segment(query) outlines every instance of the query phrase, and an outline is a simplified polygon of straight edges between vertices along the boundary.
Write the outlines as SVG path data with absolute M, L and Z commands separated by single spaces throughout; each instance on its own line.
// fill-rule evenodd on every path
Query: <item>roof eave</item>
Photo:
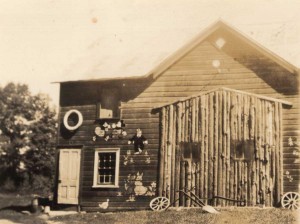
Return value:
M 151 79 L 152 77 L 151 73 L 146 75 L 136 76 L 120 77 L 108 78 L 88 79 L 78 80 L 62 81 L 52 82 L 52 84 L 64 84 L 68 83 L 83 82 L 100 82 L 113 81 L 117 81 L 134 80 Z

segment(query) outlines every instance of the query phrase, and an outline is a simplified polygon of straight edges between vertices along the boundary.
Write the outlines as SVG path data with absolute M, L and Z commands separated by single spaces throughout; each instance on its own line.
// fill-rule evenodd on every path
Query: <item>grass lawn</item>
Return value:
M 182 209 L 181 211 L 171 210 L 162 212 L 144 211 L 117 212 L 113 213 L 94 213 L 80 214 L 47 218 L 46 215 L 25 215 L 19 211 L 28 209 L 31 201 L 31 197 L 23 196 L 0 195 L 0 223 L 4 222 L 4 220 L 7 220 L 18 223 L 33 224 L 64 224 L 76 223 L 103 224 L 107 223 L 116 224 L 126 223 L 135 224 L 158 223 L 181 223 L 216 224 L 214 223 L 242 224 L 246 223 L 265 224 L 269 223 L 274 224 L 278 224 L 297 223 L 295 217 L 296 211 L 284 210 L 286 209 L 267 208 L 263 209 L 259 208 L 224 208 L 220 210 L 221 213 L 217 215 L 204 213 L 199 209 Z
M 160 223 L 170 223 L 174 224 L 176 223 L 181 224 L 185 223 L 210 224 L 220 223 L 237 224 L 251 223 L 252 224 L 265 224 L 269 223 L 276 224 L 281 224 L 296 223 L 292 211 L 272 208 L 272 209 L 237 208 L 236 208 L 231 209 L 222 209 L 220 215 L 203 213 L 200 209 L 191 209 L 178 211 L 172 210 L 161 212 L 143 211 L 110 213 L 112 214 L 95 213 L 81 214 L 70 216 L 58 217 L 51 219 L 54 221 L 59 221 L 63 223 L 112 223 L 116 224 L 127 223 L 133 224 Z

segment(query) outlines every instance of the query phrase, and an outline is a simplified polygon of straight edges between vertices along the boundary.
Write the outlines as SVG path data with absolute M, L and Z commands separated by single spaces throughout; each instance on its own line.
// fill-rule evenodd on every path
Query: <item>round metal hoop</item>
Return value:
M 67 130 L 68 129 L 69 131 L 73 131 L 75 130 L 82 125 L 83 121 L 83 117 L 81 113 L 77 110 L 73 109 L 74 110 L 69 110 L 64 116 L 63 123 Z M 72 114 L 75 113 L 78 117 L 78 121 L 76 125 L 72 126 L 69 125 L 68 120 L 71 114 Z

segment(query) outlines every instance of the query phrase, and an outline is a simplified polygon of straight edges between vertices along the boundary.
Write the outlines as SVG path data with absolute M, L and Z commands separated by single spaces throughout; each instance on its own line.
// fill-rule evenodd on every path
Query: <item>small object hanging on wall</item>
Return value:
M 117 128 L 121 128 L 122 126 L 122 122 L 120 121 L 118 121 L 116 125 Z
M 123 137 L 127 136 L 127 132 L 126 131 L 122 131 L 122 133 Z
M 124 154 L 124 163 L 122 163 L 126 166 L 128 163 L 128 156 L 125 156 Z
M 125 201 L 130 202 L 134 202 L 135 200 L 135 196 L 131 196 L 133 195 L 129 196 L 129 198 Z
M 151 158 L 149 157 L 147 157 L 145 161 L 146 164 L 150 164 L 151 162 Z
M 113 139 L 118 139 L 119 137 L 119 135 L 118 130 L 114 129 L 112 132 L 111 137 Z
M 95 134 L 100 137 L 104 137 L 105 133 L 106 132 L 99 127 L 96 127 L 95 130 Z
M 135 163 L 134 162 L 133 158 L 130 158 L 130 162 L 129 160 L 130 164 L 131 164 Z
M 99 136 L 100 130 L 101 132 L 101 128 L 100 127 L 96 127 L 94 133 L 95 131 L 95 134 Z
M 98 140 L 98 139 L 107 141 L 111 140 L 110 141 L 121 139 L 123 139 L 126 135 L 127 137 L 127 133 L 124 129 L 125 125 L 122 120 L 116 121 L 110 122 L 112 121 L 103 121 L 99 120 L 98 122 L 99 122 L 97 126 L 95 127 L 94 132 L 96 138 L 92 140 L 94 141 Z
M 63 123 L 66 129 L 70 131 L 74 131 L 79 128 L 82 124 L 83 122 L 83 118 L 82 113 L 77 110 L 74 109 L 70 110 L 65 114 L 63 119 Z M 69 120 L 74 120 L 73 123 L 75 124 L 71 125 L 69 124 Z
M 149 143 L 148 142 L 146 138 L 142 135 L 142 130 L 137 128 L 136 133 L 130 140 L 129 138 L 128 144 L 132 144 L 134 145 L 135 153 L 133 154 L 141 154 L 143 150 L 145 145 Z

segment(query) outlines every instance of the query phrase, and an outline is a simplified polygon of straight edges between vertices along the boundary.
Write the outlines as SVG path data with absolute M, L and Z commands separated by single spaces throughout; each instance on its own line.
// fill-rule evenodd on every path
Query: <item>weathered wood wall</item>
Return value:
M 77 109 L 83 113 L 84 121 L 82 126 L 72 136 L 64 137 L 59 132 L 58 145 L 71 144 L 76 144 L 95 147 L 111 147 L 111 143 L 105 142 L 93 142 L 91 138 L 94 132 L 95 124 L 96 104 L 101 98 L 101 88 L 111 86 L 119 88 L 123 97 L 121 101 L 121 117 L 124 121 L 128 134 L 128 138 L 134 134 L 136 128 L 141 128 L 149 143 L 147 149 L 151 155 L 151 174 L 144 174 L 145 179 L 149 175 L 152 181 L 156 177 L 158 184 L 158 163 L 160 134 L 159 127 L 159 114 L 153 113 L 152 109 L 165 103 L 172 102 L 180 97 L 184 97 L 220 87 L 227 87 L 286 100 L 294 104 L 292 108 L 283 108 L 282 113 L 283 159 L 283 168 L 284 192 L 291 191 L 299 191 L 300 175 L 300 160 L 297 149 L 300 131 L 298 82 L 297 77 L 269 60 L 263 56 L 250 53 L 246 56 L 240 57 L 234 53 L 215 48 L 212 38 L 200 44 L 170 67 L 154 80 L 139 81 L 138 79 L 126 81 L 100 81 L 65 83 L 61 83 L 60 118 L 60 122 L 68 109 Z M 92 196 L 93 200 L 102 201 L 106 200 L 106 196 L 99 196 L 98 191 L 90 188 L 92 167 L 90 154 L 91 147 L 84 150 L 89 156 L 83 158 L 83 173 L 82 177 L 85 185 L 81 192 L 82 202 L 88 202 Z M 234 40 L 231 47 L 246 54 L 252 49 L 239 40 Z M 121 147 L 125 151 L 133 148 L 127 145 L 127 139 L 114 144 Z M 216 59 L 220 60 L 221 64 L 218 70 L 210 64 Z M 294 145 L 290 146 L 289 138 L 292 138 Z M 228 37 L 226 44 L 230 44 L 230 37 Z M 254 59 L 263 63 L 253 63 Z
M 283 192 L 283 182 L 282 134 L 281 130 L 282 122 L 282 108 L 281 103 L 263 100 L 256 97 L 226 90 L 220 90 L 162 107 L 161 114 L 161 129 L 162 136 L 160 153 L 161 153 L 160 167 L 161 167 L 159 191 L 161 195 L 168 197 L 172 201 L 179 198 L 177 190 L 185 188 L 190 189 L 194 188 L 192 192 L 201 198 L 210 198 L 218 196 L 239 200 L 246 200 L 249 207 L 260 203 L 269 206 L 277 205 L 280 201 L 280 196 Z M 190 150 L 188 144 L 182 143 L 192 143 L 191 149 L 195 155 L 192 160 L 183 158 L 183 151 Z M 190 206 L 192 201 L 181 196 L 180 205 Z M 217 205 L 231 205 L 231 202 L 218 200 Z
M 98 138 L 93 142 L 93 136 L 95 136 L 95 128 L 100 125 L 95 114 L 97 110 L 96 106 L 100 101 L 101 89 L 115 85 L 120 89 L 121 101 L 127 101 L 130 97 L 134 98 L 140 91 L 138 88 L 134 88 L 135 84 L 127 81 L 116 83 L 111 83 L 103 85 L 103 83 L 95 84 L 96 83 L 68 84 L 62 86 L 61 96 L 60 119 L 58 145 L 82 145 L 81 177 L 80 184 L 80 204 L 83 210 L 90 211 L 96 211 L 100 210 L 99 203 L 106 202 L 109 198 L 109 210 L 148 209 L 150 200 L 155 196 L 150 194 L 136 196 L 133 200 L 129 201 L 130 197 L 125 188 L 125 184 L 128 183 L 128 176 L 137 175 L 138 172 L 143 174 L 142 179 L 139 184 L 146 188 L 152 187 L 155 192 L 155 185 L 157 181 L 157 174 L 158 170 L 157 161 L 158 143 L 152 140 L 159 135 L 155 128 L 155 124 L 151 126 L 146 123 L 140 125 L 144 116 L 145 110 L 139 109 L 134 113 L 129 110 L 123 110 L 120 119 L 122 119 L 125 126 L 124 129 L 128 135 L 122 139 L 115 139 L 106 141 L 102 138 Z M 119 188 L 93 188 L 94 162 L 94 153 L 96 148 L 120 148 L 120 159 Z M 64 115 L 71 109 L 76 109 L 82 113 L 83 119 L 83 123 L 76 131 L 72 132 L 65 130 L 62 123 Z M 149 143 L 145 148 L 148 154 L 143 153 L 140 155 L 133 155 L 134 151 L 133 145 L 128 145 L 128 139 L 132 137 L 136 132 L 136 128 L 141 128 Z M 139 88 L 145 88 L 145 82 L 137 82 L 140 84 Z M 76 92 L 80 92 L 77 100 L 77 96 Z
M 237 56 L 218 49 L 209 41 L 204 41 L 170 67 L 164 72 L 139 95 L 133 100 L 122 104 L 123 110 L 132 112 L 131 118 L 138 111 L 140 117 L 145 116 L 139 123 L 145 127 L 146 124 L 158 126 L 159 119 L 155 115 L 151 115 L 151 109 L 166 103 L 174 101 L 181 97 L 185 97 L 220 87 L 226 87 L 280 99 L 286 100 L 292 103 L 293 107 L 284 107 L 282 111 L 283 161 L 283 180 L 284 192 L 293 191 L 299 192 L 300 176 L 300 153 L 299 149 L 300 129 L 300 121 L 299 116 L 300 112 L 299 93 L 298 89 L 299 83 L 297 76 L 289 72 L 262 56 L 255 52 L 246 56 L 244 55 L 242 59 Z M 249 47 L 244 45 L 240 40 L 235 40 L 232 47 L 246 54 L 249 52 Z M 219 69 L 213 68 L 212 61 L 218 59 L 221 63 Z M 159 136 L 155 137 L 152 141 L 159 142 Z M 293 141 L 294 145 L 290 146 L 289 141 L 290 137 Z M 259 63 L 251 63 L 255 58 Z M 158 129 L 151 126 L 152 130 Z M 139 113 L 143 109 L 143 114 Z

